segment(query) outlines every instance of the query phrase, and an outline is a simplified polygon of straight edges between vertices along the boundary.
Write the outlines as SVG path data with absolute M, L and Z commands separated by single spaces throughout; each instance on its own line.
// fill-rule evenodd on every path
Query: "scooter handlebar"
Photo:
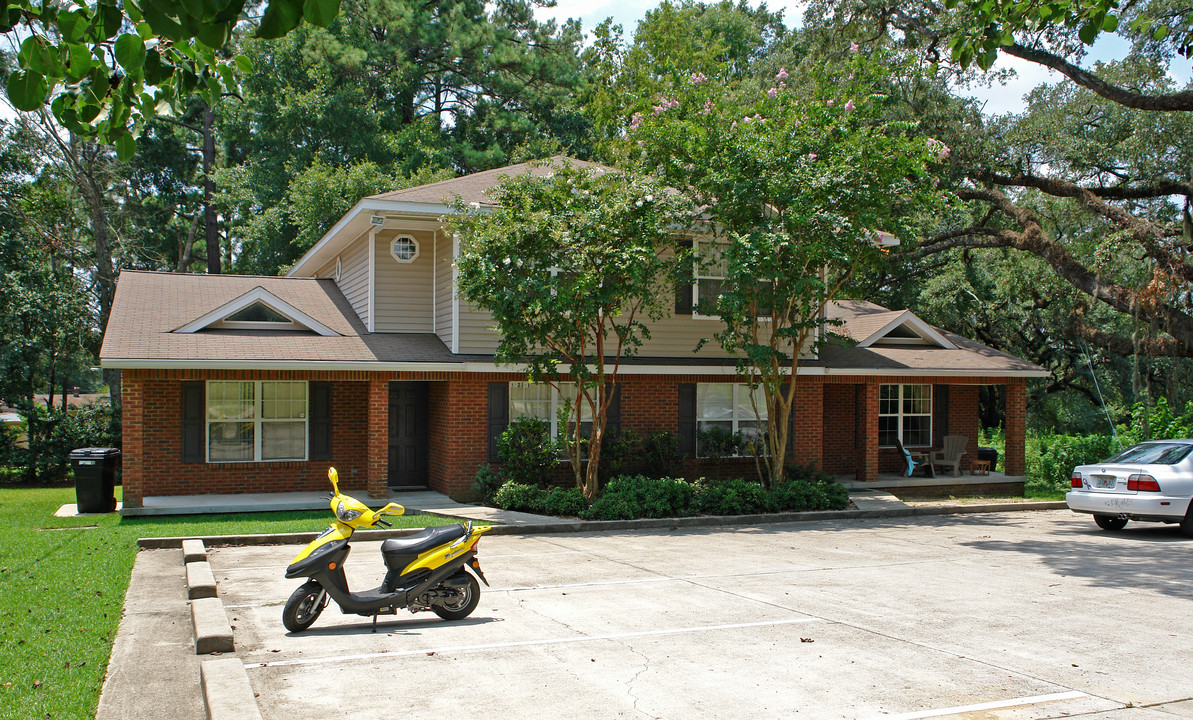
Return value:
M 392 527 L 392 523 L 384 520 L 385 519 L 377 518 L 377 524 L 382 526 L 388 528 Z

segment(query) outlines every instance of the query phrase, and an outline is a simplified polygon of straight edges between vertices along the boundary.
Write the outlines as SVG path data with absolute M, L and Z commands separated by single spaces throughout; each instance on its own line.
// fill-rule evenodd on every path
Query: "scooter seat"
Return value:
M 416 555 L 438 546 L 455 540 L 464 536 L 466 529 L 463 525 L 452 525 L 448 526 L 432 527 L 412 535 L 385 540 L 381 548 L 383 555 Z

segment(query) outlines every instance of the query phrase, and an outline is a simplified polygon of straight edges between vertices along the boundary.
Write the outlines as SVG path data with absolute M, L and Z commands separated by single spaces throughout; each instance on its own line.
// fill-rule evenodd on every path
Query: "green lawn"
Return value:
M 0 488 L 0 719 L 26 720 L 32 718 L 93 718 L 137 549 L 136 538 L 149 537 L 318 531 L 330 522 L 330 511 L 257 513 L 170 517 L 122 518 L 116 514 L 78 518 L 57 518 L 52 515 L 63 504 L 76 502 L 73 488 Z M 451 518 L 427 515 L 392 517 L 395 527 L 416 527 L 453 523 Z

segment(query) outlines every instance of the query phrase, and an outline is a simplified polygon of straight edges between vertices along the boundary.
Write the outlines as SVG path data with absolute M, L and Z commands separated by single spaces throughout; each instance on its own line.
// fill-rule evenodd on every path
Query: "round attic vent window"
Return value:
M 407 263 L 413 262 L 418 257 L 419 251 L 419 244 L 413 237 L 406 235 L 400 235 L 393 240 L 391 246 L 391 254 L 398 262 Z

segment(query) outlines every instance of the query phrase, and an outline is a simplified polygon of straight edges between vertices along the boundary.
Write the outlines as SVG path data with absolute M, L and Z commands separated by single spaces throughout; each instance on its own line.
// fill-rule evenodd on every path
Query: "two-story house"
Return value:
M 146 496 L 323 490 L 327 466 L 335 465 L 346 484 L 382 498 L 392 488 L 425 487 L 466 498 L 478 465 L 495 459 L 496 439 L 513 416 L 533 415 L 553 421 L 559 399 L 549 387 L 527 383 L 524 372 L 492 361 L 498 337 L 488 316 L 457 297 L 454 260 L 460 245 L 441 223 L 456 201 L 491 205 L 489 191 L 506 175 L 550 172 L 551 165 L 517 165 L 362 199 L 283 277 L 124 272 L 120 278 L 101 356 L 103 366 L 123 370 L 124 503 L 135 509 Z M 847 341 L 833 343 L 800 363 L 791 459 L 869 481 L 898 468 L 894 438 L 913 448 L 939 447 L 944 434 L 965 435 L 971 458 L 976 453 L 979 387 L 989 384 L 1005 388 L 1006 476 L 1024 473 L 1025 379 L 1048 374 L 1038 366 L 928 325 L 913 314 L 858 301 L 841 301 L 830 309 Z M 677 291 L 674 313 L 652 325 L 652 336 L 622 369 L 616 406 L 609 408 L 610 423 L 644 433 L 667 430 L 677 436 L 691 476 L 702 474 L 699 430 L 757 431 L 758 422 L 734 360 L 711 341 L 694 353 L 699 340 L 713 336 L 718 319 L 700 316 L 691 300 L 715 285 L 716 277 L 701 277 Z

